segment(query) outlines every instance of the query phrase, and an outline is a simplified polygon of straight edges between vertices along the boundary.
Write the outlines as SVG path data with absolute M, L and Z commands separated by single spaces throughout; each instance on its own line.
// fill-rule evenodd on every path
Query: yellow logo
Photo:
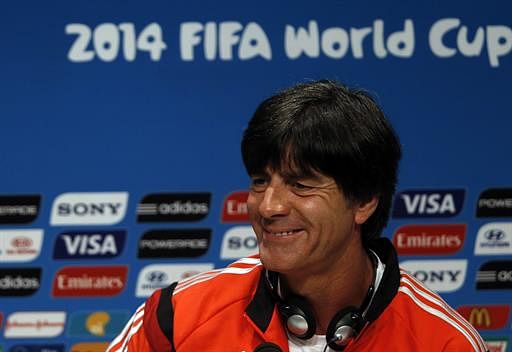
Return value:
M 78 343 L 72 346 L 71 351 L 72 352 L 105 352 L 110 343 L 107 342 L 101 342 L 97 343 Z
M 110 315 L 108 313 L 100 311 L 101 312 L 95 312 L 88 316 L 86 323 L 86 327 L 87 331 L 96 336 L 105 336 L 105 326 L 109 323 L 110 319 Z
M 471 311 L 469 318 L 469 322 L 474 326 L 478 328 L 479 327 L 490 327 L 491 323 L 491 319 L 490 314 L 487 308 L 473 308 Z

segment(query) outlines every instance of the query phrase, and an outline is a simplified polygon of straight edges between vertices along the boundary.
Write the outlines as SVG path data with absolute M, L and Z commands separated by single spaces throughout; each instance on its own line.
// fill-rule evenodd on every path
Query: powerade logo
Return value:
M 206 217 L 209 214 L 211 193 L 156 193 L 145 196 L 141 201 L 137 208 L 137 222 L 162 222 L 185 221 L 197 221 Z
M 9 352 L 64 352 L 66 347 L 62 344 L 32 344 L 28 345 L 22 344 L 12 346 L 9 350 Z
M 476 217 L 512 217 L 512 188 L 493 188 L 483 191 L 480 195 L 477 204 Z
M 113 296 L 119 294 L 125 287 L 128 269 L 128 266 L 96 266 L 92 267 L 80 266 L 71 266 L 60 269 L 56 274 L 54 279 L 52 292 L 54 297 L 69 297 L 98 296 Z
M 227 231 L 223 237 L 220 259 L 236 259 L 253 255 L 258 253 L 258 244 L 257 239 L 251 226 L 237 226 Z
M 467 269 L 467 260 L 412 260 L 408 261 L 400 262 L 400 266 L 431 289 L 437 292 L 453 292 L 461 288 L 465 280 Z
M 109 192 L 85 193 L 66 193 L 62 194 L 55 199 L 52 207 L 50 225 L 111 225 L 119 223 L 125 217 L 128 200 L 128 192 Z
M 490 330 L 501 329 L 506 326 L 510 313 L 510 305 L 475 305 L 471 306 L 461 306 L 456 310 L 477 329 L 482 330 Z
M 409 225 L 403 226 L 397 229 L 393 237 L 393 243 L 399 255 L 444 255 L 456 253 L 461 249 L 465 239 L 466 228 L 465 224 L 444 224 L 442 225 Z
M 112 338 L 116 336 L 123 328 L 129 318 L 129 313 L 124 311 L 90 311 L 86 312 L 77 312 L 72 314 L 69 318 L 67 332 L 68 336 L 81 338 L 100 337 Z
M 4 333 L 4 337 L 9 338 L 52 338 L 61 335 L 64 329 L 66 318 L 66 312 L 60 311 L 28 311 L 26 312 L 14 312 L 9 315 L 6 321 Z
M 146 232 L 139 241 L 138 258 L 163 258 L 186 257 L 197 257 L 206 254 L 210 244 L 211 234 L 211 229 L 188 229 L 184 230 L 154 230 Z
M 157 289 L 166 287 L 175 281 L 179 281 L 197 274 L 207 271 L 212 270 L 214 266 L 212 263 L 204 263 L 202 264 L 169 264 L 151 265 L 144 267 L 139 273 L 136 288 L 136 297 L 148 297 Z
M 480 290 L 493 289 L 512 289 L 512 259 L 507 261 L 492 261 L 484 263 L 480 268 L 477 273 L 476 280 L 476 288 Z
M 0 196 L 0 224 L 25 224 L 33 222 L 37 217 L 40 211 L 41 195 L 13 195 L 11 196 Z
M 461 189 L 438 190 L 432 189 L 430 190 L 409 190 L 398 193 L 395 198 L 392 216 L 395 218 L 416 218 L 453 217 L 461 212 L 464 201 L 465 191 Z
M 476 255 L 508 255 L 512 254 L 512 223 L 500 223 L 496 222 L 483 225 L 479 230 L 476 238 L 474 251 Z
M 34 294 L 40 288 L 41 282 L 41 268 L 0 268 L 0 296 L 28 296 Z
M 248 195 L 248 191 L 241 191 L 230 193 L 225 199 L 223 205 L 222 213 L 221 222 L 225 223 L 236 222 L 247 222 L 249 221 L 247 201 Z
M 40 255 L 43 238 L 43 230 L 39 229 L 21 229 L 19 230 L 0 230 L 0 262 L 26 262 L 34 260 Z
M 126 231 L 85 231 L 83 232 L 66 232 L 59 234 L 56 240 L 53 257 L 55 259 L 81 259 L 110 258 L 117 257 L 122 251 L 124 247 L 126 238 Z

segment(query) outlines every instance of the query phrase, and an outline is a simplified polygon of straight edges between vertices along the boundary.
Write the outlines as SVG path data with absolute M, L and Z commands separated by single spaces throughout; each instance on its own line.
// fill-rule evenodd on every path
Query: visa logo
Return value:
M 124 247 L 126 236 L 126 231 L 96 231 L 92 232 L 66 232 L 59 235 L 56 241 L 54 251 L 54 259 L 66 259 L 73 258 L 77 259 L 105 257 L 113 258 L 119 255 L 122 251 Z
M 465 193 L 464 189 L 454 189 L 450 190 L 408 190 L 397 194 L 395 198 L 392 216 L 395 218 L 422 217 L 451 217 L 457 215 L 462 209 Z

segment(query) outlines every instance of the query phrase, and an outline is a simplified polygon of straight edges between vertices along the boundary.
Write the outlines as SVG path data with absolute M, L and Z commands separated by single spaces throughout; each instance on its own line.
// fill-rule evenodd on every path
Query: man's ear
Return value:
M 379 198 L 375 196 L 366 201 L 362 202 L 357 205 L 355 211 L 355 215 L 354 219 L 356 224 L 361 225 L 367 221 L 369 217 L 373 214 L 377 207 L 379 202 Z

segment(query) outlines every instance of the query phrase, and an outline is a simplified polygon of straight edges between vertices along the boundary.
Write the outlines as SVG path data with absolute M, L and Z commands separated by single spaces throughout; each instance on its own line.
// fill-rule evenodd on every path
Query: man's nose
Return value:
M 288 215 L 289 211 L 288 195 L 288 191 L 285 185 L 274 185 L 270 184 L 264 192 L 262 200 L 259 206 L 259 212 L 263 217 L 268 218 L 283 216 Z

